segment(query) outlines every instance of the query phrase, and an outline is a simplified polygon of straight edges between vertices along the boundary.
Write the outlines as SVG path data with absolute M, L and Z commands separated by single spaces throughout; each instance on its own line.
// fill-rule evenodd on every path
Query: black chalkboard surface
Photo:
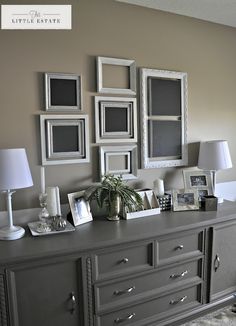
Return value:
M 76 106 L 78 105 L 77 100 L 77 82 L 76 80 L 68 79 L 61 79 L 51 78 L 50 83 L 50 93 L 51 97 L 50 101 L 52 106 Z

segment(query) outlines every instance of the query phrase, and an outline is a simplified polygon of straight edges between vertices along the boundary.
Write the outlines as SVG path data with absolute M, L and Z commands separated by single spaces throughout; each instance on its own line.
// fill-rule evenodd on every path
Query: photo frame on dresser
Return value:
M 135 145 L 117 146 L 100 146 L 100 173 L 101 177 L 105 175 L 110 174 L 122 176 L 124 180 L 137 178 L 137 146 Z
M 89 143 L 89 130 L 88 115 L 40 115 L 41 149 L 42 165 L 55 165 L 62 164 L 85 163 L 89 162 L 90 158 Z
M 82 111 L 82 101 L 81 80 L 81 76 L 76 74 L 56 73 L 44 73 L 45 93 L 45 105 L 46 111 Z
M 198 196 L 200 201 L 203 196 L 206 196 L 213 195 L 213 190 L 212 175 L 210 170 L 192 170 L 184 169 L 183 171 L 184 187 L 188 189 L 197 189 L 198 193 Z
M 137 142 L 137 103 L 135 98 L 115 97 L 107 97 L 95 96 L 95 123 L 96 143 L 110 143 Z
M 69 193 L 68 196 L 69 204 L 71 211 L 71 217 L 69 217 L 70 223 L 71 221 L 74 226 L 76 226 L 89 222 L 93 220 L 92 215 L 90 209 L 90 205 L 88 201 L 84 198 L 84 195 L 85 191 L 78 191 L 80 192 Z
M 173 211 L 181 211 L 194 210 L 198 210 L 199 208 L 198 192 L 197 189 L 177 189 L 179 190 L 174 190 L 172 191 Z
M 136 93 L 136 65 L 134 60 L 98 56 L 97 59 L 97 91 L 100 93 L 114 94 L 135 95 Z M 124 83 L 120 84 L 116 84 L 119 78 L 116 77 L 116 80 L 109 81 L 106 77 L 106 68 L 113 68 L 112 75 L 116 74 L 116 76 L 121 75 L 124 75 L 122 79 L 124 79 Z

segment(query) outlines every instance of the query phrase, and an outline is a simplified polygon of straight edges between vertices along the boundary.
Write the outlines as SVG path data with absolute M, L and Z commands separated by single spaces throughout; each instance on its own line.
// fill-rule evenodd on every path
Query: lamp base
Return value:
M 0 240 L 15 240 L 20 238 L 24 236 L 25 232 L 24 228 L 23 228 L 19 226 L 10 226 L 12 227 L 7 226 L 0 229 Z

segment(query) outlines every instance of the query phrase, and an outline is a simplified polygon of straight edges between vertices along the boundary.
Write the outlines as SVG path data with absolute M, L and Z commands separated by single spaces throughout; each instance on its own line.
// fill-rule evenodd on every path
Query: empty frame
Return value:
M 81 76 L 73 74 L 51 73 L 45 73 L 45 90 L 46 110 L 49 111 L 64 111 L 77 110 L 82 111 L 81 86 Z
M 142 138 L 142 168 L 156 168 L 186 165 L 188 160 L 187 147 L 187 74 L 182 72 L 167 71 L 143 68 L 140 70 L 141 90 L 141 108 L 142 116 L 141 120 Z
M 41 146 L 42 164 L 45 165 L 68 164 L 89 162 L 89 145 L 88 115 L 41 115 L 40 118 L 41 142 Z
M 128 145 L 126 146 L 104 146 L 100 147 L 100 171 L 101 177 L 107 174 L 120 175 L 124 179 L 133 179 L 137 177 L 137 145 Z
M 112 97 L 103 97 L 95 96 L 95 117 L 96 139 L 96 143 L 114 143 L 133 142 L 137 142 L 137 110 L 136 99 L 132 98 Z

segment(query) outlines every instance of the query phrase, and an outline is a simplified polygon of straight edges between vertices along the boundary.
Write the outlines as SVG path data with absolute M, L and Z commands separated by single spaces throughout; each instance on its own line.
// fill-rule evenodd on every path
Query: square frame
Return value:
M 42 164 L 43 165 L 74 164 L 75 163 L 86 163 L 90 161 L 89 142 L 89 130 L 88 115 L 40 115 L 41 150 Z M 67 150 L 69 151 L 61 150 L 55 150 L 56 142 L 60 143 L 63 136 L 64 135 L 59 133 L 60 138 L 58 139 L 54 138 L 57 136 L 58 138 L 58 133 L 55 133 L 56 129 L 60 131 L 63 127 L 68 129 L 70 128 L 76 131 L 76 138 L 71 139 L 77 146 L 75 150 Z
M 45 105 L 46 111 L 82 111 L 82 93 L 81 88 L 82 90 L 81 76 L 75 74 L 55 73 L 44 73 L 45 93 Z M 75 103 L 68 105 L 62 102 L 59 105 L 61 98 L 57 99 L 58 104 L 53 104 L 53 97 L 57 96 L 56 90 L 60 92 L 60 97 L 62 94 L 62 85 L 59 86 L 58 90 L 54 84 L 53 88 L 53 80 L 61 80 L 61 84 L 63 80 L 68 81 L 75 81 L 75 90 L 73 85 L 67 85 L 67 93 L 69 90 L 71 98 L 71 93 L 75 92 L 73 95 L 75 99 Z M 65 92 L 64 97 L 67 97 Z M 66 86 L 64 90 L 66 91 Z
M 100 149 L 100 173 L 101 177 L 108 174 L 119 175 L 121 175 L 124 180 L 137 178 L 137 146 L 135 145 L 129 145 L 125 146 L 101 146 Z M 127 164 L 127 168 L 122 168 L 118 170 L 112 169 L 109 168 L 109 159 L 114 157 L 115 156 L 124 156 Z
M 183 211 L 194 210 L 198 210 L 199 208 L 198 192 L 197 189 L 179 189 L 177 190 L 173 190 L 172 193 L 173 207 L 173 211 Z
M 201 197 L 208 195 L 213 195 L 213 188 L 212 175 L 210 170 L 186 170 L 188 169 L 184 170 L 183 171 L 184 187 L 188 189 L 197 189 L 199 198 L 200 202 L 201 201 Z
M 136 65 L 134 60 L 130 60 L 124 59 L 114 58 L 98 56 L 97 59 L 97 91 L 100 93 L 116 94 L 135 95 L 136 93 Z M 107 64 L 105 65 L 111 65 L 128 67 L 129 69 L 129 88 L 114 88 L 104 87 L 103 84 L 103 65 Z
M 84 195 L 85 191 L 80 191 L 78 192 L 70 193 L 67 195 L 68 197 L 70 207 L 71 211 L 72 223 L 76 226 L 89 222 L 93 220 L 92 215 L 90 211 L 90 206 L 89 201 L 85 200 Z
M 113 97 L 105 97 L 95 96 L 95 131 L 96 143 L 108 143 L 137 142 L 137 102 L 135 98 L 131 98 L 119 97 L 121 98 Z M 106 131 L 106 120 L 107 112 L 111 111 L 114 108 L 118 108 L 121 110 L 126 111 L 126 119 L 127 125 L 123 129 L 127 130 L 117 131 L 118 130 L 110 131 Z

